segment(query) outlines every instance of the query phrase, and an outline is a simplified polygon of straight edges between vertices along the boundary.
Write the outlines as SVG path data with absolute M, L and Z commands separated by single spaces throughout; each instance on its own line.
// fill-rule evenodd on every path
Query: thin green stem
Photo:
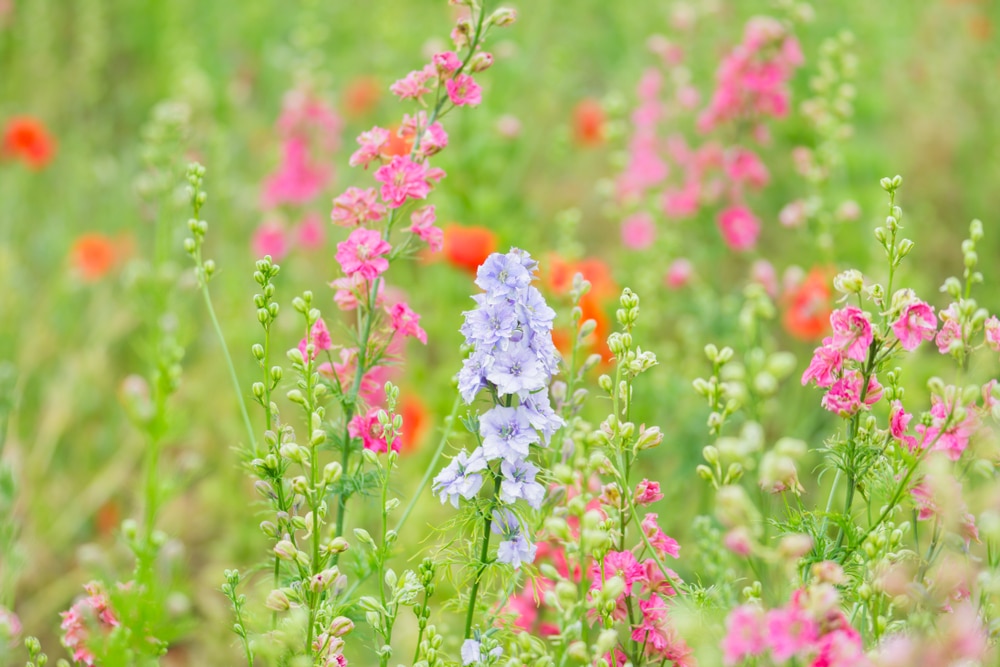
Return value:
M 484 523 L 484 531 L 478 566 L 470 594 L 470 598 L 466 618 L 464 637 L 466 639 L 471 638 L 473 621 L 478 591 L 481 577 L 487 565 L 487 560 L 491 535 L 493 507 L 492 504 L 485 514 Z M 494 473 L 495 482 L 494 487 L 494 499 L 500 491 L 502 476 Z

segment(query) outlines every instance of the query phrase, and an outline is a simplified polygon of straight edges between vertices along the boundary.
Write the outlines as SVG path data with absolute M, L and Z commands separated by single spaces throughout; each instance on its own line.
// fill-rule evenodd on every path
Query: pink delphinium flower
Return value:
M 690 261 L 684 258 L 680 258 L 673 261 L 668 268 L 664 279 L 667 286 L 672 289 L 680 289 L 689 283 L 693 275 L 693 266 Z
M 726 549 L 739 556 L 746 557 L 750 555 L 752 551 L 752 538 L 746 527 L 740 526 L 727 532 L 723 537 L 723 544 Z
M 939 312 L 939 316 L 942 321 L 942 325 L 937 334 L 935 342 L 941 354 L 947 354 L 951 345 L 954 341 L 963 341 L 962 329 L 959 321 L 958 304 L 952 303 L 949 307 Z
M 480 104 L 482 100 L 482 93 L 481 88 L 469 74 L 460 74 L 454 78 L 448 79 L 445 83 L 447 93 L 453 104 L 457 106 L 475 106 Z
M 977 429 L 979 422 L 974 406 L 968 406 L 964 419 L 960 421 L 951 418 L 952 423 L 948 427 L 944 428 L 953 410 L 946 402 L 935 395 L 932 399 L 933 404 L 930 413 L 933 420 L 931 425 L 918 424 L 915 428 L 916 432 L 921 436 L 919 443 L 922 448 L 929 446 L 933 443 L 933 451 L 944 451 L 951 460 L 958 460 L 968 446 L 971 437 Z
M 906 433 L 909 424 L 913 416 L 906 412 L 899 400 L 895 400 L 891 403 L 890 422 L 890 432 L 893 438 L 899 441 L 912 451 L 917 447 L 917 441 L 915 437 Z
M 317 196 L 327 184 L 331 175 L 329 168 L 311 164 L 307 145 L 301 138 L 290 138 L 285 141 L 283 149 L 283 160 L 278 171 L 265 181 L 261 203 L 264 208 L 270 208 L 283 204 L 303 204 Z
M 111 608 L 109 599 L 96 582 L 92 582 L 84 586 L 89 596 L 78 601 L 67 611 L 61 613 L 62 618 L 61 627 L 63 631 L 62 643 L 71 653 L 74 661 L 81 662 L 89 667 L 94 666 L 95 656 L 86 646 L 89 634 L 88 621 L 96 620 L 98 627 L 105 631 L 121 625 Z
M 865 655 L 861 638 L 858 632 L 847 623 L 842 626 L 820 637 L 816 645 L 818 653 L 810 667 L 867 667 L 872 664 Z
M 680 545 L 672 538 L 666 535 L 660 528 L 657 522 L 658 514 L 654 513 L 647 513 L 641 523 L 641 528 L 648 539 L 652 547 L 658 551 L 662 555 L 667 554 L 675 558 L 679 557 Z
M 427 243 L 432 252 L 438 252 L 443 248 L 444 236 L 443 230 L 435 226 L 436 218 L 435 207 L 432 205 L 419 208 L 411 214 L 411 225 L 407 230 Z
M 397 332 L 405 336 L 411 336 L 416 338 L 423 344 L 427 344 L 427 336 L 425 331 L 419 325 L 420 315 L 416 313 L 404 302 L 398 302 L 385 310 L 389 313 L 391 320 L 390 325 L 393 331 Z
M 985 343 L 990 349 L 996 352 L 1000 352 L 1000 320 L 996 316 L 992 316 L 986 320 L 984 325 L 985 335 Z
M 635 496 L 635 503 L 638 505 L 648 505 L 660 500 L 664 497 L 660 490 L 660 486 L 658 482 L 643 479 L 636 487 Z
M 683 641 L 669 624 L 666 605 L 660 597 L 654 594 L 649 599 L 639 600 L 639 609 L 642 615 L 642 623 L 633 629 L 631 636 L 632 640 L 644 646 L 648 655 L 656 656 L 653 660 L 660 659 L 678 667 L 694 666 L 691 660 L 691 650 Z
M 391 251 L 391 245 L 381 237 L 379 232 L 365 228 L 358 228 L 351 233 L 348 239 L 338 244 L 336 258 L 345 274 L 351 276 L 357 274 L 369 281 L 373 280 L 389 268 L 389 260 L 382 256 Z
M 334 300 L 341 310 L 352 310 L 358 307 L 359 299 L 363 303 L 367 303 L 371 288 L 371 283 L 359 274 L 355 274 L 337 279 L 331 282 L 330 286 L 335 289 Z M 379 281 L 374 306 L 376 307 L 382 304 L 385 285 L 384 281 Z
M 833 331 L 832 345 L 845 351 L 847 358 L 864 363 L 867 359 L 869 347 L 873 340 L 873 331 L 867 313 L 854 306 L 848 306 L 832 312 L 830 319 Z
M 304 337 L 299 343 L 298 348 L 304 360 L 306 359 L 307 347 L 310 342 L 314 348 L 311 357 L 314 360 L 320 351 L 325 351 L 333 349 L 332 339 L 323 319 L 319 319 L 314 323 L 310 333 L 310 339 L 308 342 Z
M 725 665 L 736 665 L 747 657 L 761 655 L 766 647 L 764 631 L 764 613 L 759 607 L 748 605 L 742 605 L 731 611 L 726 620 L 726 634 L 721 644 Z
M 766 186 L 769 181 L 769 172 L 756 153 L 747 149 L 737 149 L 728 156 L 725 165 L 725 172 L 728 178 L 736 183 L 745 184 L 756 189 Z
M 458 69 L 462 66 L 462 62 L 458 57 L 456 53 L 452 51 L 446 51 L 434 55 L 432 61 L 438 73 L 442 75 L 449 75 Z
M 792 600 L 786 607 L 767 612 L 765 621 L 767 636 L 767 641 L 776 662 L 783 662 L 806 649 L 816 641 L 818 630 L 816 622 L 806 614 L 799 604 L 797 595 Z
M 615 576 L 620 576 L 625 584 L 625 594 L 630 595 L 634 584 L 646 581 L 646 571 L 638 562 L 631 551 L 609 551 L 606 555 L 603 565 L 603 578 L 599 562 L 594 562 L 591 569 L 592 588 L 600 588 L 603 580 Z
M 289 243 L 285 232 L 278 222 L 265 222 L 257 228 L 252 237 L 252 248 L 255 256 L 259 258 L 269 255 L 275 261 L 279 261 L 285 257 L 289 249 Z
M 417 99 L 431 91 L 426 85 L 428 81 L 437 76 L 437 71 L 433 64 L 430 64 L 423 69 L 412 71 L 403 78 L 393 83 L 390 87 L 391 92 L 401 99 Z
M 828 410 L 843 417 L 851 416 L 862 407 L 862 390 L 863 376 L 858 370 L 849 370 L 833 384 L 822 400 L 822 406 Z M 882 395 L 882 388 L 873 374 L 869 380 L 868 387 L 863 400 L 864 405 L 869 406 L 878 401 Z
M 902 348 L 907 351 L 913 351 L 925 340 L 933 340 L 937 329 L 937 319 L 934 314 L 932 307 L 922 301 L 916 300 L 905 306 L 898 319 L 892 325 L 893 332 L 899 340 Z
M 427 164 L 414 162 L 409 157 L 396 155 L 391 162 L 379 168 L 374 175 L 375 179 L 382 183 L 381 196 L 389 208 L 397 208 L 403 205 L 407 199 L 425 199 L 431 190 L 431 186 L 428 180 L 434 176 L 428 169 Z
M 664 215 L 669 218 L 683 219 L 694 215 L 698 211 L 700 204 L 700 185 L 695 181 L 690 181 L 679 190 L 665 190 L 661 200 L 661 205 Z
M 621 233 L 623 244 L 628 248 L 634 250 L 642 250 L 647 248 L 653 244 L 656 234 L 656 225 L 651 216 L 647 213 L 637 213 L 625 219 L 622 224 Z
M 379 408 L 372 408 L 366 414 L 354 416 L 348 425 L 349 435 L 353 438 L 361 438 L 364 448 L 379 453 L 385 453 L 387 449 L 383 428 L 377 417 Z M 396 436 L 391 444 L 392 450 L 398 452 L 401 445 L 400 439 Z
M 389 130 L 376 126 L 370 130 L 363 132 L 357 137 L 357 141 L 359 148 L 353 153 L 349 159 L 349 165 L 353 167 L 360 166 L 367 168 L 370 163 L 380 158 L 388 143 L 390 138 L 390 134 Z
M 832 344 L 832 338 L 828 337 L 823 340 L 823 345 L 815 349 L 811 362 L 803 374 L 801 381 L 802 385 L 806 385 L 811 380 L 815 380 L 818 387 L 829 387 L 834 383 L 843 366 L 844 356 L 843 352 Z
M 732 249 L 738 251 L 745 251 L 754 247 L 761 230 L 760 222 L 746 206 L 735 205 L 723 210 L 718 216 L 717 220 L 719 228 L 727 245 Z
M 321 247 L 324 243 L 326 239 L 325 229 L 319 215 L 315 213 L 308 213 L 300 222 L 296 228 L 295 232 L 297 244 L 301 247 L 307 249 L 315 249 Z
M 333 208 L 331 214 L 331 220 L 336 224 L 349 227 L 356 226 L 380 220 L 385 214 L 385 207 L 376 201 L 377 193 L 374 188 L 362 189 L 354 187 L 350 187 L 342 194 L 333 200 Z
M 774 299 L 778 296 L 779 287 L 777 273 L 772 263 L 764 259 L 754 260 L 754 262 L 751 267 L 751 281 L 764 287 L 765 291 Z

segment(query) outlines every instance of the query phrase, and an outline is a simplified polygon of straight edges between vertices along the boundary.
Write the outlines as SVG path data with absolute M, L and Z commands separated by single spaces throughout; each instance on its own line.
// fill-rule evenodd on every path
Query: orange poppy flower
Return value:
M 115 243 L 103 234 L 92 233 L 80 236 L 74 243 L 70 252 L 73 264 L 82 277 L 89 282 L 102 278 L 112 267 L 117 255 Z
M 608 300 L 617 295 L 617 287 L 613 280 L 609 266 L 601 259 L 591 258 L 573 262 L 551 253 L 543 264 L 542 284 L 555 295 L 566 295 L 571 288 L 573 277 L 580 272 L 591 284 L 591 289 L 581 298 L 582 322 L 592 318 L 597 323 L 590 348 L 601 354 L 605 361 L 609 361 L 612 356 L 607 346 L 607 337 L 610 332 L 610 322 L 605 312 L 604 307 Z M 571 351 L 572 337 L 569 332 L 557 330 L 553 332 L 553 340 L 557 348 L 565 355 Z
M 599 145 L 605 141 L 605 133 L 606 115 L 600 103 L 593 99 L 584 99 L 577 104 L 573 112 L 573 126 L 574 140 L 578 145 L 586 147 Z
M 359 76 L 348 82 L 343 91 L 342 97 L 344 110 L 347 115 L 354 118 L 367 116 L 375 107 L 381 96 L 381 88 L 376 78 L 371 76 Z
M 2 152 L 16 158 L 22 159 L 33 169 L 41 169 L 50 162 L 55 152 L 55 141 L 50 135 L 42 123 L 34 118 L 25 116 L 23 117 L 13 117 L 9 119 L 4 130 Z
M 390 157 L 397 156 L 409 156 L 413 145 L 413 137 L 402 137 L 398 134 L 399 126 L 391 128 L 389 139 L 387 144 L 383 150 L 383 154 Z
M 498 239 L 494 232 L 484 227 L 465 227 L 457 225 L 449 225 L 443 229 L 444 234 L 443 245 L 443 254 L 445 258 L 451 265 L 466 270 L 474 275 L 478 268 L 497 247 Z
M 783 324 L 787 332 L 795 338 L 806 341 L 819 340 L 828 330 L 830 325 L 831 303 L 831 289 L 827 271 L 814 267 L 799 285 L 785 294 L 785 311 L 783 317 Z
M 429 412 L 423 402 L 414 393 L 405 393 L 398 407 L 398 413 L 403 417 L 403 432 L 401 436 L 401 453 L 405 454 L 417 450 L 427 437 L 431 420 Z

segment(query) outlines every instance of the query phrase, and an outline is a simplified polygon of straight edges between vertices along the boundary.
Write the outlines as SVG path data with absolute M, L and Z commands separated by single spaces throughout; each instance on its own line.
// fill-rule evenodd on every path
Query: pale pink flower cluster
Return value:
M 726 147 L 710 140 L 700 147 L 690 147 L 679 133 L 663 138 L 659 134 L 660 125 L 697 105 L 697 93 L 688 85 L 678 86 L 673 98 L 664 97 L 662 72 L 653 68 L 644 72 L 637 87 L 638 105 L 631 118 L 633 129 L 628 146 L 628 160 L 616 183 L 618 200 L 627 208 L 649 199 L 648 195 L 657 188 L 662 214 L 669 219 L 691 218 L 704 206 L 721 205 L 716 220 L 722 240 L 734 251 L 743 252 L 755 248 L 763 226 L 746 201 L 746 192 L 763 189 L 770 181 L 769 171 L 757 153 L 743 146 Z M 698 129 L 704 133 L 715 130 L 725 123 L 754 123 L 752 137 L 763 144 L 767 139 L 763 118 L 785 116 L 789 103 L 788 79 L 803 60 L 796 40 L 773 18 L 753 18 L 747 25 L 743 42 L 727 55 L 718 71 L 718 86 L 707 109 L 698 118 Z M 644 219 L 632 214 L 623 221 L 622 240 L 629 249 L 645 249 L 654 237 Z M 650 45 L 671 68 L 682 61 L 684 53 L 661 38 Z M 671 173 L 676 174 L 671 183 L 666 182 Z
M 787 115 L 790 105 L 788 83 L 795 69 L 804 63 L 799 43 L 778 20 L 767 17 L 756 17 L 749 21 L 745 30 L 743 42 L 732 50 L 723 60 L 716 73 L 717 87 L 707 108 L 698 118 L 698 128 L 705 133 L 721 123 L 739 120 L 755 122 L 766 116 L 781 118 Z
M 276 213 L 258 227 L 252 238 L 253 251 L 257 257 L 268 255 L 279 261 L 294 247 L 313 249 L 322 246 L 325 240 L 325 231 L 315 212 L 301 210 L 316 198 L 333 181 L 332 156 L 340 148 L 342 121 L 329 104 L 312 92 L 304 90 L 293 90 L 286 94 L 281 115 L 275 125 L 282 143 L 282 159 L 277 169 L 265 179 L 261 192 L 261 207 L 266 210 L 282 208 L 294 211 L 292 215 L 299 218 L 290 231 L 282 219 L 288 213 Z
M 86 647 L 91 630 L 96 629 L 107 632 L 121 624 L 111 608 L 109 599 L 97 582 L 90 582 L 84 586 L 88 596 L 74 603 L 68 611 L 60 613 L 62 617 L 61 628 L 63 632 L 62 643 L 70 652 L 74 661 L 82 663 L 89 667 L 95 665 L 95 655 Z
M 808 588 L 796 590 L 788 604 L 783 607 L 766 611 L 755 605 L 743 605 L 731 611 L 726 621 L 726 635 L 721 644 L 725 665 L 735 665 L 747 659 L 764 655 L 769 652 L 774 663 L 781 664 L 795 657 L 798 664 L 814 667 L 866 667 L 872 664 L 865 655 L 860 635 L 839 607 L 839 596 L 835 587 L 828 583 L 816 583 Z
M 818 387 L 830 388 L 822 400 L 823 407 L 843 417 L 851 416 L 863 407 L 871 406 L 882 397 L 882 388 L 873 372 L 866 385 L 860 368 L 867 361 L 870 347 L 875 338 L 868 313 L 852 305 L 833 311 L 830 318 L 834 335 L 824 338 L 822 345 L 814 350 L 812 360 L 802 376 L 802 385 L 814 380 Z

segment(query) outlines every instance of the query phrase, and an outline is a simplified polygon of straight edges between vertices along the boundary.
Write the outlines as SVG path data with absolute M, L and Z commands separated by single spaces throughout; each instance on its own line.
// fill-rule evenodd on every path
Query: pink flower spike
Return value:
M 349 276 L 359 275 L 366 280 L 372 281 L 388 269 L 389 261 L 383 256 L 391 251 L 391 245 L 381 237 L 379 232 L 364 228 L 359 228 L 351 233 L 347 240 L 338 244 L 336 258 L 345 274 Z
M 659 552 L 661 557 L 665 554 L 669 555 L 675 558 L 679 558 L 680 546 L 677 541 L 665 534 L 660 528 L 657 522 L 658 514 L 654 513 L 647 513 L 641 523 L 641 527 L 653 548 Z
M 438 72 L 441 76 L 449 75 L 461 67 L 462 63 L 455 52 L 451 51 L 438 53 L 433 56 L 432 61 Z
M 435 177 L 440 170 L 431 173 L 426 164 L 413 162 L 408 156 L 393 156 L 392 162 L 379 168 L 374 175 L 375 179 L 382 183 L 381 196 L 388 208 L 397 208 L 403 205 L 407 199 L 425 199 L 431 190 L 431 186 L 428 180 Z
M 891 403 L 890 422 L 890 432 L 892 437 L 904 444 L 912 452 L 917 446 L 916 437 L 905 434 L 912 419 L 912 415 L 906 412 L 899 400 L 895 400 Z
M 459 74 L 458 76 L 445 82 L 447 92 L 450 99 L 455 106 L 476 106 L 480 104 L 482 100 L 482 93 L 481 88 L 470 75 L 464 74 Z
M 818 387 L 829 387 L 834 383 L 843 366 L 844 355 L 842 351 L 832 345 L 832 338 L 828 337 L 823 340 L 823 345 L 815 349 L 813 357 L 801 380 L 802 385 L 806 385 L 811 380 L 815 380 Z
M 307 349 L 307 345 L 311 342 L 314 347 L 311 357 L 314 360 L 319 352 L 333 349 L 332 339 L 323 319 L 318 319 L 314 324 L 311 330 L 310 335 L 311 341 L 304 339 L 300 341 L 298 348 L 304 360 L 306 357 Z
M 389 140 L 390 136 L 389 130 L 375 126 L 371 130 L 361 133 L 356 140 L 360 148 L 353 153 L 349 160 L 349 166 L 363 166 L 366 170 L 370 163 L 380 158 L 380 156 Z
M 427 243 L 431 251 L 435 252 L 440 251 L 443 247 L 443 230 L 435 226 L 436 218 L 434 205 L 430 205 L 418 209 L 412 213 L 411 218 L 412 225 L 407 229 L 415 235 Z
M 622 224 L 621 234 L 623 243 L 627 248 L 634 250 L 642 250 L 651 246 L 655 240 L 656 234 L 656 226 L 651 216 L 647 213 L 637 213 L 624 220 Z
M 893 332 L 899 340 L 902 348 L 907 351 L 913 351 L 925 340 L 932 340 L 935 336 L 937 328 L 937 320 L 932 307 L 922 301 L 916 300 L 905 307 L 899 317 L 892 325 Z
M 601 576 L 600 563 L 594 562 L 591 569 L 592 587 L 596 588 L 601 586 L 602 581 L 614 576 L 621 576 L 625 583 L 625 590 L 624 595 L 631 595 L 632 588 L 635 583 L 644 583 L 647 577 L 645 568 L 639 563 L 631 551 L 609 551 L 604 560 L 604 577 Z
M 350 187 L 342 194 L 333 200 L 333 208 L 331 214 L 332 223 L 342 226 L 353 227 L 380 220 L 385 214 L 386 210 L 382 204 L 377 202 L 377 193 L 374 188 L 362 189 L 354 187 Z
M 873 340 L 873 333 L 867 312 L 853 306 L 850 306 L 833 311 L 830 318 L 833 331 L 832 345 L 845 351 L 847 358 L 861 362 L 866 361 L 869 348 Z
M 411 336 L 416 338 L 422 343 L 426 345 L 427 341 L 426 331 L 419 326 L 420 315 L 411 310 L 405 302 L 399 302 L 386 309 L 391 318 L 391 327 L 393 331 L 400 333 L 404 336 Z
M 816 641 L 818 634 L 818 628 L 816 624 L 799 605 L 796 597 L 786 608 L 772 610 L 766 614 L 766 630 L 767 642 L 770 646 L 775 661 L 781 663 L 811 646 Z
M 717 221 L 724 240 L 729 247 L 736 251 L 746 251 L 754 247 L 761 230 L 761 223 L 746 206 L 733 206 L 719 213 Z
M 387 446 L 382 425 L 379 422 L 377 417 L 379 408 L 372 408 L 364 415 L 355 415 L 348 425 L 349 435 L 354 438 L 361 438 L 364 448 L 379 453 L 387 453 Z M 398 452 L 401 446 L 401 441 L 397 436 L 391 444 L 392 450 Z

